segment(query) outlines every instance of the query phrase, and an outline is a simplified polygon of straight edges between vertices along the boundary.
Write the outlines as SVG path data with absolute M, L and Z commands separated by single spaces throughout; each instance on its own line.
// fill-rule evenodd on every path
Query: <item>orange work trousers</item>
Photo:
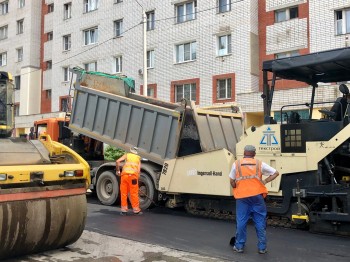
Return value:
M 139 194 L 138 179 L 138 175 L 136 174 L 122 174 L 121 179 L 120 187 L 121 197 L 121 211 L 123 212 L 127 212 L 128 210 L 128 203 L 127 201 L 128 197 L 128 193 L 130 193 L 130 200 L 133 210 L 134 213 L 137 213 L 141 211 L 139 207 Z

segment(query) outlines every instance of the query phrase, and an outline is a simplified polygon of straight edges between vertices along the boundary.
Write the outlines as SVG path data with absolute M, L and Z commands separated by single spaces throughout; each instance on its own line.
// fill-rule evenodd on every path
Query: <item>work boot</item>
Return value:
M 262 249 L 257 251 L 259 252 L 257 253 L 262 254 L 266 254 L 267 253 L 267 249 Z
M 233 246 L 233 250 L 238 253 L 243 253 L 244 252 L 243 248 L 238 248 L 235 246 Z
M 120 211 L 120 215 L 125 216 L 127 215 L 127 212 L 122 211 L 121 213 Z
M 134 215 L 143 215 L 143 212 L 141 211 L 137 212 L 134 212 Z

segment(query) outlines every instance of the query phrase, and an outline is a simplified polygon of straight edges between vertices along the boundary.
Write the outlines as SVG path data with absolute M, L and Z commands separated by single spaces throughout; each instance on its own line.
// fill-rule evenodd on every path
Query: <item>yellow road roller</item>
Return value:
M 45 134 L 41 135 L 38 140 L 29 140 L 25 138 L 11 137 L 14 125 L 13 106 L 13 94 L 14 88 L 11 75 L 6 72 L 0 72 L 0 243 L 0 260 L 60 248 L 73 243 L 81 236 L 85 226 L 87 211 L 86 190 L 90 184 L 90 173 L 88 163 L 71 149 L 57 142 L 51 140 L 50 136 Z

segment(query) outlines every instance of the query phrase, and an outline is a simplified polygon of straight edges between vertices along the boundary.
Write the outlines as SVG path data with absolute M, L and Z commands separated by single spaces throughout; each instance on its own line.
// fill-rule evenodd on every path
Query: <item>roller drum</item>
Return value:
M 27 254 L 31 254 L 63 247 L 71 244 L 78 240 L 84 230 L 87 212 L 87 203 L 85 194 L 59 197 L 27 200 L 15 201 L 5 201 L 0 203 L 0 260 Z

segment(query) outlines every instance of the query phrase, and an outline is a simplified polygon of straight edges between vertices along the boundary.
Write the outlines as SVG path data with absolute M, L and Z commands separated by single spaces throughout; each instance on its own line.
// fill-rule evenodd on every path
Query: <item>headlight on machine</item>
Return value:
M 75 175 L 75 171 L 64 171 L 64 176 L 67 177 L 74 177 Z
M 0 174 L 0 181 L 6 181 L 7 179 L 7 174 Z
M 83 177 L 83 170 L 67 170 L 65 171 L 63 172 L 65 173 L 58 175 L 61 177 Z

